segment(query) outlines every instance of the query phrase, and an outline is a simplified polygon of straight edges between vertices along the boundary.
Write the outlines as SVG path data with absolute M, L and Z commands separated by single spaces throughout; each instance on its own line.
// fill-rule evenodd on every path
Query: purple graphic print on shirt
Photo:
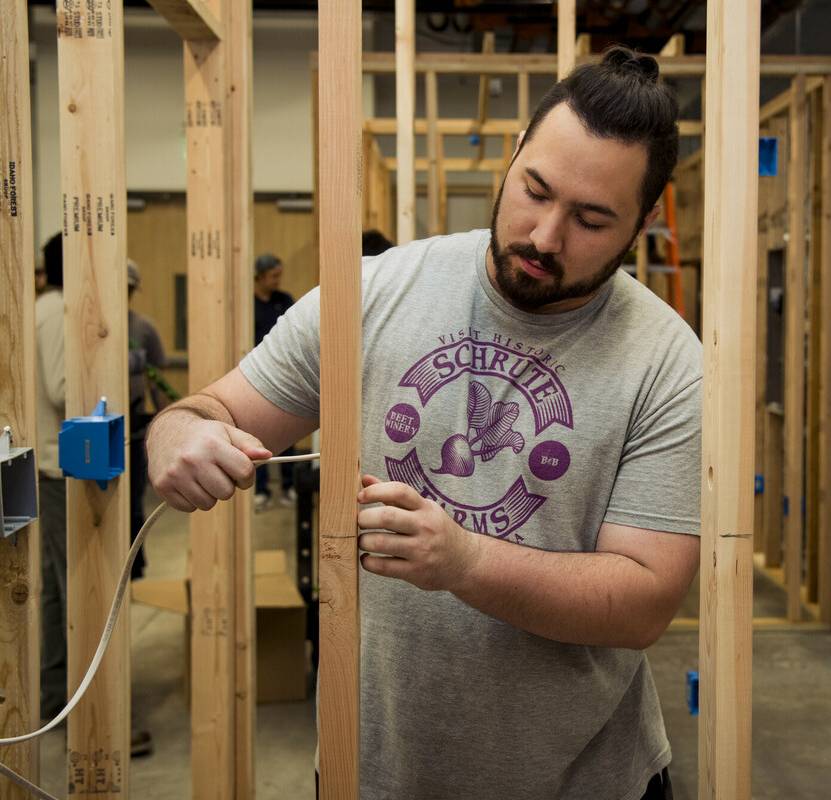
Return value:
M 450 342 L 430 352 L 408 369 L 399 383 L 400 389 L 414 389 L 421 407 L 426 410 L 434 397 L 442 397 L 442 402 L 459 403 L 458 391 L 445 395 L 445 390 L 464 374 L 478 377 L 467 383 L 466 429 L 426 432 L 424 423 L 432 418 L 427 410 L 420 412 L 409 402 L 396 402 L 388 411 L 383 424 L 388 438 L 397 445 L 412 441 L 414 445 L 402 458 L 384 457 L 390 479 L 407 483 L 424 496 L 437 501 L 457 523 L 473 531 L 522 543 L 526 539 L 517 532 L 549 498 L 530 491 L 521 473 L 504 490 L 517 457 L 526 452 L 520 467 L 539 481 L 551 482 L 560 479 L 570 467 L 570 454 L 564 443 L 540 436 L 556 423 L 569 431 L 574 428 L 571 401 L 557 372 L 563 368 L 550 365 L 551 357 L 540 358 L 541 351 L 522 352 L 522 344 L 512 348 L 510 337 L 494 334 L 493 341 L 481 341 L 477 330 Z M 479 468 L 486 471 L 475 484 L 481 493 L 481 485 L 503 486 L 501 496 L 491 502 L 476 505 L 463 500 L 468 479 L 473 478 Z M 426 454 L 424 467 L 417 451 L 420 431 L 434 448 L 436 434 L 442 435 L 440 452 Z M 494 400 L 495 380 L 507 383 L 517 400 Z M 533 428 L 532 442 L 526 441 L 526 435 Z

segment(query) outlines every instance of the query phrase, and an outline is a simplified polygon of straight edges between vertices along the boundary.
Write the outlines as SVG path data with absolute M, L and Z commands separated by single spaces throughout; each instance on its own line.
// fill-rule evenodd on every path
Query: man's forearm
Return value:
M 454 592 L 459 599 L 485 613 L 536 635 L 566 643 L 640 649 L 648 647 L 662 632 L 666 624 L 665 614 L 656 578 L 648 568 L 624 556 L 607 552 L 577 553 L 550 552 L 517 545 L 477 534 L 480 555 Z
M 200 392 L 188 396 L 162 409 L 155 417 L 148 431 L 148 440 L 159 423 L 163 425 L 170 421 L 171 416 L 180 413 L 206 420 L 216 420 L 236 427 L 235 420 L 226 406 L 217 398 L 207 392 Z

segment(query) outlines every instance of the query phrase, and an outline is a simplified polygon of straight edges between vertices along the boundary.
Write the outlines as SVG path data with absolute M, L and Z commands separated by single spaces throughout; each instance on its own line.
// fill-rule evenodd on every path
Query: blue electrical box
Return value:
M 107 414 L 107 398 L 101 398 L 91 415 L 64 420 L 59 435 L 59 464 L 65 476 L 78 479 L 95 480 L 102 489 L 106 490 L 108 482 L 124 472 L 125 464 L 124 415 Z
M 689 712 L 692 716 L 698 716 L 699 712 L 699 675 L 698 671 L 690 670 L 686 674 L 686 689 L 687 701 Z
M 778 139 L 775 137 L 759 137 L 759 176 L 776 176 L 778 172 Z

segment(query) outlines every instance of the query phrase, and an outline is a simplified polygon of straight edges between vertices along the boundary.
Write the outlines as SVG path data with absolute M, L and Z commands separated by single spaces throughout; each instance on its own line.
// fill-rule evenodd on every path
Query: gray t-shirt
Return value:
M 699 525 L 701 346 L 678 314 L 621 270 L 582 308 L 555 315 L 528 314 L 513 307 L 491 286 L 486 270 L 487 230 L 417 241 L 363 262 L 363 471 L 407 483 L 440 503 L 461 526 L 527 547 L 556 551 L 594 551 L 603 520 L 660 531 L 697 534 Z M 471 608 L 447 592 L 428 592 L 362 571 L 361 794 L 362 800 L 403 799 L 540 800 L 544 798 L 640 798 L 650 777 L 669 763 L 671 754 L 646 656 L 640 651 L 563 644 L 535 636 Z M 315 289 L 299 301 L 240 365 L 245 376 L 268 400 L 294 415 L 317 416 L 319 407 L 319 296 Z

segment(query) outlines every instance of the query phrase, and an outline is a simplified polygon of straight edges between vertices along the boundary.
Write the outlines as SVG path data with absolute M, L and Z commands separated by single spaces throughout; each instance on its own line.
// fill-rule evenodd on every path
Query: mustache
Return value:
M 508 253 L 516 255 L 527 260 L 538 262 L 543 269 L 554 274 L 562 274 L 564 268 L 551 253 L 540 253 L 533 244 L 512 243 L 506 249 Z

